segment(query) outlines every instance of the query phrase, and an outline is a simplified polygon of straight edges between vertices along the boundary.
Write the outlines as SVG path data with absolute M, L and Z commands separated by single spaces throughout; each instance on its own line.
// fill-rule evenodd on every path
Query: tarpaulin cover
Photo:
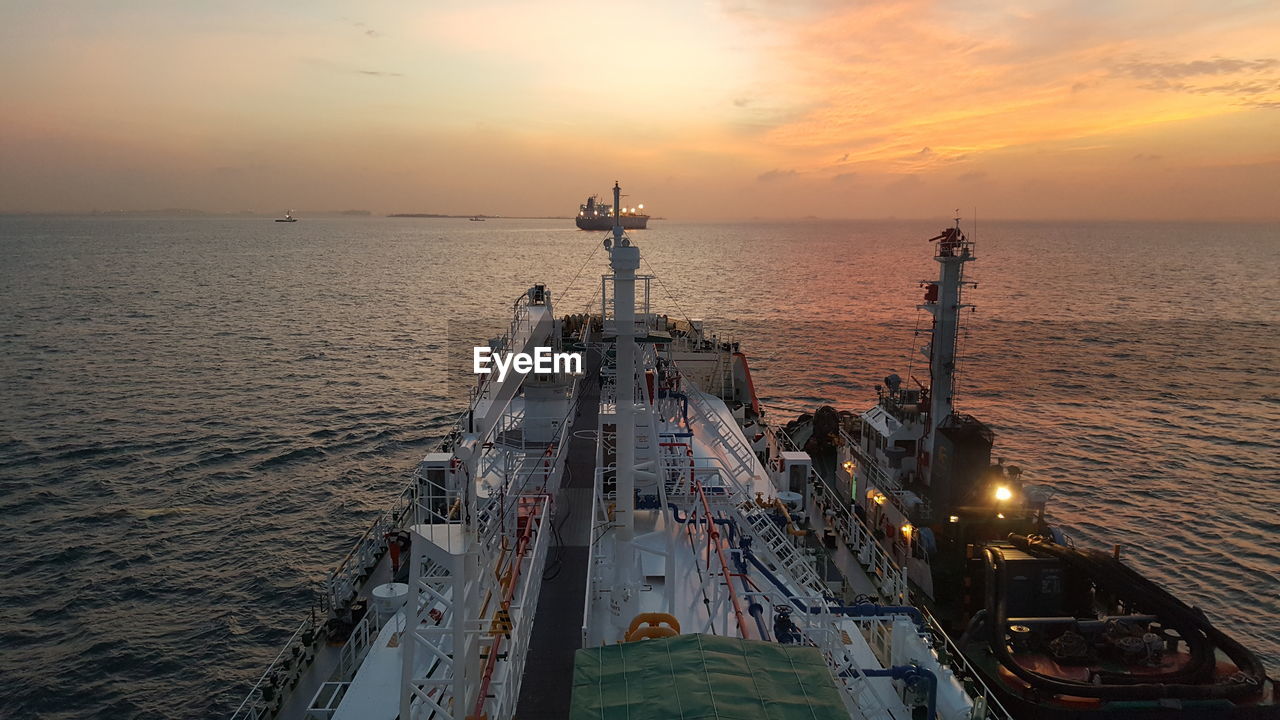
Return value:
M 828 666 L 817 649 L 719 636 L 688 634 L 576 651 L 571 720 L 849 720 Z

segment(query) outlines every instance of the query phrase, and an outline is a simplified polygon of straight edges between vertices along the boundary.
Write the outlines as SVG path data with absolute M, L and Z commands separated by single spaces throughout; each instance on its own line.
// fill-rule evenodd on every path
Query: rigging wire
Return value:
M 574 276 L 564 291 L 565 296 L 568 297 L 568 294 L 572 289 L 586 267 L 594 257 L 595 253 L 602 247 L 602 244 L 594 244 L 591 253 L 589 253 L 586 259 L 578 269 Z
M 660 275 L 654 270 L 652 266 L 644 256 L 641 256 L 641 260 L 654 278 L 664 290 L 683 318 L 692 326 L 693 322 L 688 315 L 680 305 L 675 296 L 668 288 Z

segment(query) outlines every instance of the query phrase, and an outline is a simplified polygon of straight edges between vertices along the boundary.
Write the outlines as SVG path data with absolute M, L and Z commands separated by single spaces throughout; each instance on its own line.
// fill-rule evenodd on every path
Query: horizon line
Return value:
M 183 217 L 262 219 L 276 217 L 278 213 L 255 210 L 213 211 L 196 208 L 157 208 L 153 209 L 83 210 L 0 210 L 0 217 L 44 216 L 49 217 Z M 724 218 L 694 219 L 654 216 L 653 220 L 686 224 L 710 224 L 804 222 L 897 222 L 952 221 L 957 216 L 938 214 L 913 216 L 854 216 L 834 217 L 809 215 L 799 216 L 756 216 L 730 219 Z M 502 215 L 479 213 L 443 213 L 412 211 L 378 212 L 364 209 L 321 210 L 290 211 L 301 220 L 307 215 L 322 217 L 426 219 L 463 219 L 478 217 L 495 220 L 572 220 L 575 216 L 561 215 Z M 1074 217 L 979 217 L 979 222 L 1107 222 L 1249 224 L 1280 223 L 1280 216 L 1264 217 Z M 962 222 L 972 222 L 973 216 L 961 216 Z

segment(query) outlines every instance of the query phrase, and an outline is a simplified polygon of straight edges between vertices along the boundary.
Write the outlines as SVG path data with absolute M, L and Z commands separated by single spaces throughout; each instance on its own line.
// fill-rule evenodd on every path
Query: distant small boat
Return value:
M 471 221 L 485 221 L 486 218 L 478 216 L 474 216 L 468 219 Z
M 299 220 L 293 216 L 289 210 L 284 217 L 275 219 L 275 222 L 296 222 Z

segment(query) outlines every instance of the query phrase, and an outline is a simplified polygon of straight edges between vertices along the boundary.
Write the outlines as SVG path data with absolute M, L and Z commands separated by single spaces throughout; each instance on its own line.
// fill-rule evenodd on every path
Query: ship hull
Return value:
M 590 217 L 580 216 L 575 219 L 578 229 L 594 231 L 608 231 L 614 226 L 614 218 L 610 216 L 594 216 Z M 620 218 L 622 229 L 646 229 L 649 216 L 643 216 L 627 215 Z

